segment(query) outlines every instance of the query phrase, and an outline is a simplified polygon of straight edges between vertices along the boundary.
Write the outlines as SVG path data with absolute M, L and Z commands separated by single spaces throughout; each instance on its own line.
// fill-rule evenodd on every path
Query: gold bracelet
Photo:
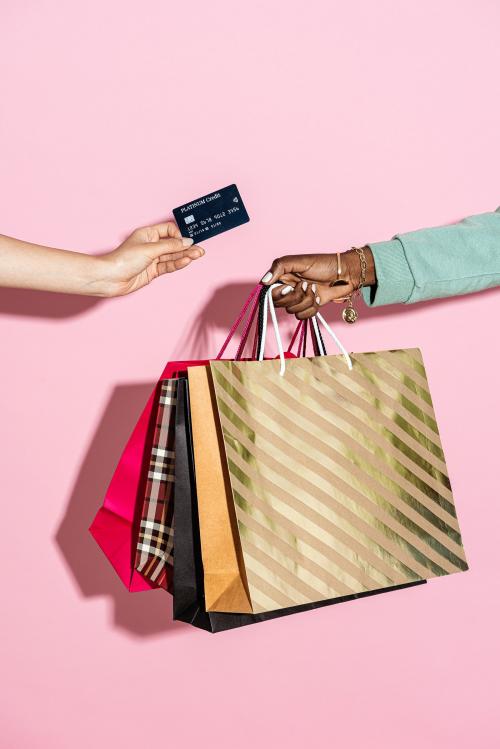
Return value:
M 357 289 L 358 295 L 365 282 L 366 282 L 367 262 L 363 246 L 362 248 L 352 248 L 358 254 L 360 261 L 360 281 Z
M 357 311 L 353 305 L 353 297 L 359 296 L 362 288 L 366 281 L 367 263 L 364 248 L 360 248 L 352 247 L 351 250 L 356 252 L 360 261 L 360 279 L 358 285 L 347 298 L 347 305 L 342 312 L 342 317 L 345 322 L 351 324 L 357 321 L 359 316 Z

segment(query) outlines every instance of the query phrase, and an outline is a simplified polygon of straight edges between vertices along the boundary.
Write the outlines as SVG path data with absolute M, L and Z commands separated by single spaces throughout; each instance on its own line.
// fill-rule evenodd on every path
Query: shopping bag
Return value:
M 146 491 L 147 477 L 154 435 L 156 411 L 162 380 L 175 379 L 178 375 L 186 372 L 189 365 L 208 364 L 207 360 L 168 362 L 159 381 L 155 387 L 124 449 L 107 490 L 102 507 L 98 511 L 90 527 L 90 532 L 110 562 L 125 586 L 132 592 L 152 589 L 158 586 L 156 582 L 144 576 L 135 569 L 139 524 Z M 164 584 L 168 583 L 169 578 L 165 577 Z
M 190 415 L 196 471 L 198 510 L 204 569 L 204 593 L 207 610 L 246 613 L 252 613 L 252 608 L 246 583 L 244 567 L 225 457 L 220 426 L 214 415 L 215 407 L 215 396 L 208 368 L 201 367 L 188 367 L 190 402 Z M 258 351 L 263 351 L 264 339 L 265 310 L 263 306 L 267 290 L 264 286 L 260 294 L 257 334 L 252 355 L 255 359 Z M 298 352 L 306 353 L 306 324 L 297 326 L 287 351 L 289 357 L 294 356 L 293 349 L 298 338 Z
M 204 590 L 204 578 L 200 539 L 197 496 L 190 415 L 190 403 L 189 388 L 186 379 L 179 379 L 178 386 L 175 435 L 176 449 L 176 458 L 174 492 L 175 538 L 175 560 L 173 576 L 174 583 L 173 594 L 173 618 L 213 633 L 261 622 L 326 606 L 377 594 L 384 591 L 371 591 L 350 596 L 343 597 L 257 614 L 211 612 L 206 610 Z M 396 586 L 390 590 L 396 590 L 421 584 L 426 581 L 419 581 L 412 583 Z
M 173 566 L 173 496 L 175 453 L 175 417 L 177 386 L 177 379 L 161 381 L 159 391 L 156 413 L 153 443 L 151 448 L 144 500 L 138 530 L 138 538 L 136 548 L 135 569 L 157 586 L 170 590 Z
M 210 365 L 236 517 L 247 584 L 253 611 L 258 613 L 385 588 L 468 569 L 421 353 L 418 349 L 399 350 L 348 355 L 342 346 L 343 355 L 260 362 L 214 362 Z M 216 606 L 226 605 L 221 595 Z
M 252 607 L 246 582 L 244 567 L 231 492 L 231 488 L 220 428 L 214 417 L 215 397 L 208 369 L 204 367 L 188 367 L 190 414 L 192 428 L 199 520 L 204 568 L 204 592 L 207 609 L 229 612 L 252 613 Z
M 192 361 L 186 360 L 167 363 L 126 445 L 113 475 L 102 506 L 97 513 L 90 528 L 91 533 L 126 587 L 131 591 L 140 591 L 158 587 L 158 579 L 163 587 L 170 587 L 169 574 L 157 575 L 156 569 L 145 566 L 142 574 L 135 569 L 135 563 L 141 564 L 138 552 L 139 531 L 141 520 L 148 517 L 144 505 L 146 497 L 149 467 L 154 437 L 158 403 L 162 381 L 175 379 L 185 374 L 189 365 L 208 364 L 207 360 Z M 236 353 L 237 358 L 243 353 L 258 306 L 258 299 L 262 287 L 258 284 L 251 292 L 217 356 L 222 357 L 239 326 L 244 323 L 240 344 Z M 154 577 L 149 576 L 152 570 Z

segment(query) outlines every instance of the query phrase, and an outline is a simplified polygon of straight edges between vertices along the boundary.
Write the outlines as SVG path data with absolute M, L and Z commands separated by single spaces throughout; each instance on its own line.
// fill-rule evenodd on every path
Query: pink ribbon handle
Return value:
M 225 341 L 216 357 L 216 360 L 220 360 L 239 326 L 244 318 L 253 300 L 254 304 L 249 317 L 245 325 L 240 345 L 238 349 L 237 356 L 241 354 L 246 343 L 251 325 L 252 322 L 255 316 L 258 305 L 258 299 L 262 284 L 257 284 L 251 292 L 239 314 L 232 326 Z
M 254 298 L 251 309 L 250 313 L 245 323 L 240 342 L 235 358 L 236 360 L 240 360 L 243 354 L 249 335 L 251 328 L 257 314 L 259 307 L 260 292 Z M 252 352 L 252 359 L 255 359 L 255 357 Z
M 302 332 L 303 326 L 303 321 L 299 321 L 294 331 L 287 350 L 287 353 L 293 353 L 293 347 L 297 338 L 298 334 Z M 299 346 L 299 357 L 300 355 L 300 344 Z

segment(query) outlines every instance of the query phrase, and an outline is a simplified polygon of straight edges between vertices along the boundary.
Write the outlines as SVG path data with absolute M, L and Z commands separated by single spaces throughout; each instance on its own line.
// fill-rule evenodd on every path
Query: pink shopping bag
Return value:
M 103 504 L 90 527 L 90 532 L 114 568 L 121 580 L 130 591 L 148 590 L 156 586 L 134 569 L 134 564 L 138 527 L 138 518 L 144 497 L 145 477 L 148 467 L 154 430 L 154 407 L 159 382 L 151 395 L 126 445 L 107 491 Z M 258 284 L 250 294 L 238 318 L 233 325 L 223 346 L 216 358 L 220 360 L 238 327 L 249 311 L 242 334 L 241 342 L 235 358 L 241 357 L 254 319 L 258 309 L 259 295 L 262 287 Z M 174 379 L 186 373 L 187 367 L 208 364 L 208 360 L 168 362 L 159 380 Z

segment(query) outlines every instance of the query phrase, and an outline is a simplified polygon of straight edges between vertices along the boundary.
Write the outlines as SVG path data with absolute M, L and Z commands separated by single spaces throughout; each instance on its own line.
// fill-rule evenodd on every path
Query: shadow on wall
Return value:
M 228 333 L 232 325 L 236 320 L 244 304 L 255 285 L 255 279 L 241 282 L 227 284 L 216 288 L 207 302 L 189 326 L 176 345 L 171 358 L 180 360 L 186 358 L 199 359 L 213 357 L 217 354 L 220 345 L 216 348 L 214 332 Z M 285 341 L 295 326 L 293 320 L 284 315 L 279 321 Z M 240 339 L 238 332 L 226 351 L 224 356 L 230 356 L 235 353 Z
M 172 597 L 161 589 L 139 593 L 129 593 L 90 534 L 88 529 L 103 500 L 117 462 L 155 383 L 151 382 L 141 384 L 118 385 L 114 390 L 80 469 L 63 519 L 56 535 L 55 541 L 76 583 L 82 597 L 106 596 L 110 598 L 113 612 L 113 625 L 138 637 L 143 637 L 188 630 L 187 625 L 172 621 Z M 190 327 L 187 335 L 181 338 L 170 358 L 200 358 L 211 353 L 212 334 L 217 329 L 228 330 L 254 284 L 241 282 L 217 289 Z
M 171 359 L 196 358 L 206 358 L 215 356 L 217 352 L 214 332 L 229 331 L 256 282 L 250 280 L 246 282 L 231 283 L 217 288 L 179 340 L 172 354 Z M 414 310 L 433 309 L 446 305 L 452 315 L 455 306 L 473 302 L 477 294 L 471 294 L 466 297 L 446 298 L 420 302 L 417 306 L 399 304 L 370 308 L 366 307 L 362 300 L 357 300 L 356 305 L 360 311 L 360 323 L 379 322 L 397 315 L 401 316 Z M 333 325 L 337 333 L 347 334 L 350 327 L 341 320 L 342 304 L 329 304 L 322 311 L 326 320 Z M 297 323 L 294 317 L 280 310 L 278 313 L 280 329 L 284 343 L 287 345 Z M 236 341 L 230 345 L 224 355 L 230 356 L 235 352 L 240 337 L 236 334 Z M 480 292 L 485 298 L 496 293 L 495 289 Z M 274 348 L 273 333 L 269 329 L 268 338 Z
M 117 462 L 135 424 L 154 386 L 154 382 L 141 384 L 120 385 L 115 388 L 80 469 L 63 519 L 56 535 L 55 541 L 83 597 L 107 596 L 111 599 L 114 625 L 136 636 L 147 636 L 180 629 L 186 626 L 172 621 L 172 608 L 171 597 L 163 590 L 129 593 L 90 534 L 88 529 L 103 500 Z
M 19 289 L 2 288 L 0 292 L 0 314 L 11 316 L 17 316 L 56 319 L 75 317 L 84 313 L 102 302 L 101 298 L 56 293 Z

